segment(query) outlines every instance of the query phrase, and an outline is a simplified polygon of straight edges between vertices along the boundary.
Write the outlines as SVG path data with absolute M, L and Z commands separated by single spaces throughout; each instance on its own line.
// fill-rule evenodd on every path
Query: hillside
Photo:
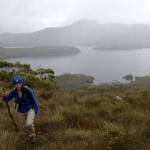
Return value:
M 116 82 L 109 84 L 101 84 L 97 85 L 91 84 L 87 84 L 82 87 L 80 86 L 87 82 L 92 83 L 93 78 L 89 76 L 79 74 L 75 75 L 67 74 L 58 78 L 58 80 L 55 79 L 53 69 L 48 69 L 40 68 L 35 71 L 31 69 L 29 64 L 22 64 L 18 62 L 14 64 L 4 61 L 0 61 L 0 93 L 3 87 L 5 87 L 6 91 L 13 87 L 11 80 L 14 75 L 21 75 L 24 81 L 24 84 L 32 88 L 36 96 L 39 107 L 40 114 L 36 116 L 35 120 L 36 138 L 36 142 L 32 144 L 26 141 L 26 136 L 20 132 L 16 132 L 6 106 L 6 104 L 1 98 L 0 105 L 0 149 L 3 150 L 80 150 L 131 150 L 137 149 L 142 150 L 149 150 L 150 148 L 150 92 L 150 76 L 140 77 L 136 77 L 135 81 L 127 84 L 123 84 Z M 19 124 L 18 115 L 16 112 L 14 99 L 9 102 L 10 109 L 16 123 Z M 59 81 L 63 85 L 60 90 L 56 81 Z M 72 81 L 70 92 L 69 89 L 70 85 L 64 84 Z M 66 88 L 64 92 L 62 88 Z M 74 92 L 73 88 L 74 85 Z
M 37 141 L 33 144 L 26 142 L 24 137 L 14 131 L 14 127 L 9 117 L 5 103 L 2 103 L 0 107 L 1 111 L 0 112 L 0 149 L 3 150 L 40 150 L 38 149 L 47 150 L 58 150 L 62 149 L 73 150 L 90 150 L 97 149 L 106 150 L 110 149 L 115 150 L 119 150 L 123 149 L 128 150 L 135 149 L 139 149 L 150 150 L 150 136 L 149 127 L 150 117 L 149 113 L 150 107 L 150 101 L 149 99 L 150 93 L 147 95 L 141 92 L 133 93 L 122 94 L 124 93 L 116 93 L 124 99 L 120 101 L 115 99 L 116 94 L 108 93 L 83 94 L 71 93 L 66 92 L 64 93 L 58 91 L 46 90 L 38 90 L 34 89 L 39 104 L 40 114 L 36 118 L 36 125 L 35 123 L 37 137 Z M 18 117 L 14 108 L 14 103 L 13 101 L 9 103 L 11 107 L 11 111 L 14 117 L 18 126 Z
M 95 21 L 87 20 L 80 20 L 70 25 L 62 27 L 48 28 L 38 31 L 31 33 L 6 33 L 0 34 L 0 45 L 1 47 L 8 46 L 63 46 L 81 45 L 84 46 L 98 46 L 99 48 L 106 49 L 115 49 L 113 48 L 122 49 L 126 49 L 149 48 L 150 46 L 150 26 L 142 24 L 127 25 L 119 24 L 109 24 L 107 25 L 101 24 Z

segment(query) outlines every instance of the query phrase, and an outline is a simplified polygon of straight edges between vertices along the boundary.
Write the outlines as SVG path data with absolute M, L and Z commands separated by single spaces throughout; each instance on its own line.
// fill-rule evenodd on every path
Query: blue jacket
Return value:
M 13 98 L 15 98 L 17 103 L 18 103 L 18 112 L 24 113 L 28 111 L 29 109 L 34 108 L 35 114 L 38 114 L 38 106 L 36 100 L 36 99 L 33 92 L 31 88 L 27 87 L 24 87 L 22 91 L 23 93 L 22 92 L 22 97 L 20 98 L 16 90 L 17 89 L 12 89 L 7 95 L 5 98 L 5 100 L 9 101 L 10 100 Z

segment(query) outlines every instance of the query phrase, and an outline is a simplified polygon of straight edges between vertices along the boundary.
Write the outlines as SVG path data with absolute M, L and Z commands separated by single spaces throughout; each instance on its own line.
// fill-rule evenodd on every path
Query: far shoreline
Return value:
M 33 46 L 35 47 L 29 46 L 31 47 L 17 47 L 13 48 L 15 47 L 4 48 L 0 47 L 0 59 L 6 59 L 17 58 L 28 57 L 32 58 L 37 57 L 42 57 L 40 56 L 45 57 L 43 56 L 47 57 L 62 56 L 66 56 L 71 55 L 80 54 L 80 49 L 74 46 Z

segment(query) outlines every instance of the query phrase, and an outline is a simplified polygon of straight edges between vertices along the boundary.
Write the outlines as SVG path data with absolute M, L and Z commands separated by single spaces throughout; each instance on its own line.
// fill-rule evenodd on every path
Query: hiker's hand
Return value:
M 4 101 L 6 101 L 6 98 L 7 92 L 4 92 L 0 95 L 2 95 Z
M 7 94 L 7 92 L 3 92 L 5 93 L 2 93 L 2 97 L 5 97 Z

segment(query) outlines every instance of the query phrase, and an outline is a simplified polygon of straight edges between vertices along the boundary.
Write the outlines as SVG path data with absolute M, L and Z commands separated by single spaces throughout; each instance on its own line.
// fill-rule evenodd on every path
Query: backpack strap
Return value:
M 29 98 L 30 96 L 29 100 L 30 99 L 31 104 L 32 102 L 30 98 L 31 98 L 29 91 L 28 90 L 28 86 L 24 86 L 23 84 L 22 90 L 22 94 L 25 94 L 24 93 L 25 91 L 28 96 Z M 15 101 L 15 110 L 17 107 L 17 101 Z M 14 91 L 17 92 L 15 88 L 14 87 Z M 22 100 L 24 101 L 23 98 Z M 22 95 L 22 96 L 23 96 L 23 95 Z
M 31 93 L 29 93 L 28 89 L 30 88 L 28 86 L 24 86 L 24 88 L 28 96 L 31 103 L 32 105 L 33 103 L 32 102 Z M 33 91 L 33 93 L 34 93 L 34 92 Z M 33 108 L 33 107 L 32 106 L 32 108 Z
M 28 86 L 23 86 L 23 91 L 24 89 L 23 93 L 24 92 L 24 90 L 31 99 L 31 96 L 28 90 Z M 31 101 L 31 100 L 30 99 L 30 101 Z

